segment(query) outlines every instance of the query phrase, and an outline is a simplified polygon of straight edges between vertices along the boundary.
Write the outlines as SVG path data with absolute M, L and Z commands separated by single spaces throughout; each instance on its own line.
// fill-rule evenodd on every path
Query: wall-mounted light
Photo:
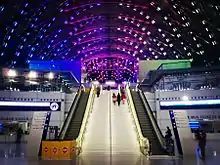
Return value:
M 17 72 L 14 70 L 11 69 L 9 70 L 7 75 L 9 76 L 7 77 L 16 77 L 17 76 Z
M 33 71 L 30 71 L 28 77 L 31 79 L 37 78 L 37 72 Z
M 182 99 L 184 101 L 188 101 L 189 100 L 188 96 L 183 96 Z
M 53 78 L 54 80 L 54 73 L 50 72 L 49 74 L 48 72 L 48 79 L 52 80 Z

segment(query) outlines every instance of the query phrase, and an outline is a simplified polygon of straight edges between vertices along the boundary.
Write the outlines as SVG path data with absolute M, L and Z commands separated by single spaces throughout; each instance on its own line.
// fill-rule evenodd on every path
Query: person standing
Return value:
M 112 98 L 114 104 L 114 106 L 117 100 L 116 94 L 114 92 Z
M 23 133 L 23 131 L 21 127 L 20 126 L 17 130 L 17 135 L 16 142 L 19 143 L 21 142 L 21 138 Z
M 120 106 L 121 98 L 120 94 L 118 92 L 117 98 L 118 106 Z
M 201 159 L 204 160 L 205 158 L 206 153 L 205 155 L 206 141 L 206 133 L 202 130 L 200 130 L 200 133 L 198 141 L 199 140 L 198 144 L 199 142 L 199 146 L 201 154 Z
M 169 140 L 172 136 L 172 133 L 170 128 L 167 126 L 167 128 L 166 135 Z
M 122 95 L 122 100 L 123 104 L 125 104 L 126 96 L 125 92 L 123 92 Z
M 101 90 L 99 86 L 98 85 L 97 89 L 96 93 L 97 91 L 97 97 L 101 96 L 100 95 L 100 90 Z

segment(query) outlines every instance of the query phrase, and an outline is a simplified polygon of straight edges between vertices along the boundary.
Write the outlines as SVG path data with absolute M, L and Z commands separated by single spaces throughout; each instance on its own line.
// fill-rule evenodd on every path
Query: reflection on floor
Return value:
M 220 141 L 208 141 L 207 146 L 207 159 L 204 163 L 198 159 L 186 158 L 182 160 L 167 158 L 153 158 L 149 160 L 145 160 L 147 159 L 143 157 L 142 156 L 137 159 L 134 165 L 218 165 L 220 161 L 219 152 L 220 154 Z M 26 157 L 26 153 L 25 148 L 26 148 L 26 144 L 0 144 L 0 165 L 48 165 L 48 161 L 32 161 L 28 161 Z M 81 165 L 110 165 L 110 159 L 109 155 L 105 155 L 102 153 L 98 154 L 91 154 L 91 162 L 88 164 L 84 164 L 82 159 L 79 158 L 77 161 L 49 161 L 51 163 L 54 165 L 76 165 L 74 164 Z M 127 162 L 132 161 L 133 161 L 134 157 L 133 159 L 131 155 L 125 155 L 115 154 L 112 158 L 112 164 L 115 165 L 127 165 Z
M 103 110 L 108 110 L 109 104 L 103 104 L 104 99 L 111 99 L 110 95 L 104 94 L 94 106 L 94 108 L 101 107 L 93 111 L 91 115 L 96 116 L 96 120 L 92 120 L 95 118 L 90 118 L 90 123 L 92 123 L 87 130 L 87 134 L 91 134 L 88 141 L 85 140 L 85 145 L 87 145 L 87 152 L 85 152 L 76 160 L 70 161 L 40 161 L 36 160 L 28 161 L 26 155 L 26 151 L 25 149 L 27 144 L 24 143 L 20 144 L 0 144 L 0 165 L 48 165 L 48 162 L 52 165 L 106 165 L 218 165 L 220 161 L 220 155 L 219 157 L 220 149 L 220 141 L 207 141 L 207 158 L 205 162 L 202 161 L 198 158 L 188 158 L 180 159 L 164 157 L 165 158 L 153 158 L 147 159 L 143 156 L 141 154 L 137 154 L 138 150 L 135 140 L 130 140 L 136 138 L 132 132 L 133 131 L 127 131 L 126 128 L 127 124 L 131 126 L 131 120 L 128 115 L 127 110 L 128 109 L 127 104 L 123 105 L 119 108 L 117 105 L 115 106 L 112 105 L 111 115 L 112 123 L 112 145 L 113 143 L 112 158 L 109 153 L 110 152 L 106 152 L 106 147 L 102 148 L 100 147 L 93 149 L 96 146 L 100 146 L 104 144 L 108 144 L 109 140 L 105 140 L 109 135 L 108 129 L 102 130 L 106 127 L 109 127 L 109 120 L 106 115 L 111 111 L 107 113 Z M 95 143 L 91 143 L 88 145 L 90 139 L 97 142 Z M 96 125 L 97 121 L 102 122 L 102 125 Z M 126 145 L 128 141 L 132 141 L 127 147 Z M 95 132 L 94 133 L 93 129 L 99 127 Z M 97 118 L 98 114 L 102 116 Z M 124 138 L 118 138 L 119 135 Z

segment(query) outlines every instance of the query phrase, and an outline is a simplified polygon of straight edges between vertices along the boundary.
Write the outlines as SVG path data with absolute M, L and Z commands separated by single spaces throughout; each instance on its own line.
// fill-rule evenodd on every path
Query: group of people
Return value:
M 112 98 L 114 105 L 115 105 L 117 101 L 119 107 L 121 103 L 121 100 L 123 104 L 125 104 L 126 96 L 126 94 L 124 93 L 120 95 L 120 93 L 117 94 L 117 97 L 115 93 L 114 92 Z
M 115 105 L 117 101 L 119 107 L 121 103 L 121 100 L 123 104 L 125 104 L 126 96 L 125 91 L 122 87 L 121 90 L 121 96 L 119 92 L 117 95 L 117 97 L 115 93 L 114 92 L 112 98 L 114 105 Z
M 124 103 L 125 105 L 126 96 L 124 88 L 121 88 L 120 91 L 121 92 L 116 95 L 117 94 L 113 93 L 112 98 L 114 105 L 115 105 L 117 101 L 118 105 L 119 107 L 120 105 L 122 100 L 123 105 Z M 100 86 L 97 86 L 96 89 L 96 94 L 98 98 L 99 98 L 101 90 Z

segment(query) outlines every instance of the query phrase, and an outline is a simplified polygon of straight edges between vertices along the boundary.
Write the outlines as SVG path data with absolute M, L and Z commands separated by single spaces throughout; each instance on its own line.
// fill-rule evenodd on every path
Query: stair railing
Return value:
M 140 150 L 144 155 L 149 156 L 150 147 L 149 142 L 149 140 L 145 137 L 143 136 L 140 125 L 139 120 L 138 120 L 135 108 L 131 94 L 129 87 L 130 86 L 126 86 L 126 91 L 128 99 L 126 100 L 128 100 L 128 104 L 131 112 L 132 113 L 132 117 L 134 121 L 135 126 L 137 135 L 138 136 L 138 140 L 140 148 Z
M 82 92 L 81 87 L 77 92 L 77 93 L 73 101 L 72 105 L 71 105 L 69 110 L 68 115 L 63 124 L 59 137 L 59 139 L 62 139 L 60 140 L 64 139 L 66 132 L 68 128 L 70 122 L 74 114 L 76 108 L 78 104 L 78 102 L 81 96 Z
M 139 93 L 142 100 L 145 108 L 149 117 L 155 132 L 158 139 L 162 147 L 165 148 L 166 144 L 165 140 L 159 127 L 155 118 L 148 102 L 144 94 L 140 89 L 139 92 Z
M 88 100 L 85 111 L 84 115 L 80 129 L 80 131 L 78 137 L 76 138 L 77 150 L 77 155 L 79 155 L 82 151 L 82 146 L 84 138 L 84 137 L 86 130 L 86 124 L 87 126 L 89 116 L 94 104 L 95 92 L 95 88 L 92 84 L 92 87 L 90 91 Z

